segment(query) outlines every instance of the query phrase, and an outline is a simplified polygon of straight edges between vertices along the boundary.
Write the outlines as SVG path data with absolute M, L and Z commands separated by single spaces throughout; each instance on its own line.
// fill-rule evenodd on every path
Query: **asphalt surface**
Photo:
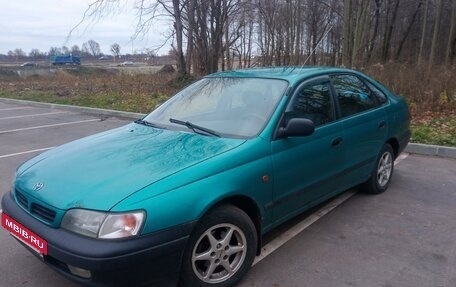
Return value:
M 456 160 L 443 158 L 415 155 L 411 155 L 396 165 L 394 175 L 389 189 L 383 194 L 374 196 L 358 193 L 295 237 L 254 267 L 240 286 L 244 287 L 251 286 L 295 287 L 308 286 L 340 287 L 344 286 L 377 287 L 456 287 Z
M 59 145 L 92 134 L 124 125 L 130 121 L 113 118 L 98 118 L 92 115 L 86 115 L 79 113 L 42 108 L 15 105 L 0 103 L 0 197 L 10 189 L 16 168 L 25 161 L 37 155 L 43 151 L 29 152 Z M 48 268 L 0 227 L 0 287 L 25 286 L 42 287 L 61 286 L 75 287 L 77 286 Z
M 337 287 L 342 286 L 394 287 L 399 286 L 422 287 L 437 286 L 456 287 L 456 159 L 411 155 L 396 165 L 393 180 L 388 191 L 382 195 L 372 196 L 358 193 L 333 210 L 254 266 L 239 286 L 270 286 L 274 287 L 309 286 Z M 0 103 L 0 196 L 9 191 L 16 166 L 46 149 L 81 137 L 124 125 L 130 121 L 113 118 L 104 118 L 72 112 Z M 77 286 L 51 270 L 0 228 L 0 286 L 66 286 L 73 287 Z M 289 227 L 313 214 L 309 212 L 276 229 L 265 237 L 266 242 L 271 241 Z

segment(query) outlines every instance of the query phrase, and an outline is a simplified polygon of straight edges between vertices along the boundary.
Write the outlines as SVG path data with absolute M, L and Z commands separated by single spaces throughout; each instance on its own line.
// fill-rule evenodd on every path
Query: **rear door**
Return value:
M 344 140 L 346 157 L 345 168 L 345 176 L 341 184 L 348 186 L 352 186 L 360 183 L 366 180 L 370 176 L 374 163 L 379 152 L 386 140 L 388 129 L 387 122 L 387 116 L 383 105 L 387 102 L 382 102 L 376 95 L 372 85 L 353 74 L 342 74 L 338 75 L 332 75 L 331 79 L 337 100 L 338 108 L 344 129 Z
M 341 174 L 344 160 L 343 127 L 342 123 L 336 120 L 335 106 L 329 77 L 321 77 L 301 84 L 296 90 L 288 105 L 280 125 L 284 127 L 291 118 L 304 118 L 311 119 L 316 127 L 315 132 L 311 135 L 303 137 L 292 137 L 277 139 L 272 142 L 272 157 L 274 172 L 274 201 L 273 205 L 274 219 L 279 220 L 284 219 L 303 210 L 311 203 L 332 191 L 338 188 L 337 176 Z

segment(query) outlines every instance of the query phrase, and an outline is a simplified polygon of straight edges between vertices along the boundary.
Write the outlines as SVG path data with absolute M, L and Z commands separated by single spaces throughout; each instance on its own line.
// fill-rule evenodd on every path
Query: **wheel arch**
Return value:
M 256 254 L 259 255 L 261 251 L 262 245 L 261 231 L 262 223 L 262 215 L 260 210 L 258 206 L 255 201 L 251 198 L 247 196 L 243 195 L 231 195 L 231 196 L 221 199 L 213 204 L 210 208 L 208 208 L 201 218 L 207 213 L 221 205 L 227 204 L 232 205 L 244 211 L 249 217 L 252 221 L 255 227 L 257 234 L 257 247 Z
M 389 139 L 385 142 L 388 144 L 392 147 L 394 154 L 394 159 L 397 158 L 399 151 L 399 141 L 395 138 L 394 137 Z

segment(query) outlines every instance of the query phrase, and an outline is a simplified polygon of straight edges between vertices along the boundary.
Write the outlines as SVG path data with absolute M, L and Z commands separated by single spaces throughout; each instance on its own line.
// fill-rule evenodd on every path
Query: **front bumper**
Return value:
M 43 261 L 53 269 L 72 280 L 88 286 L 139 286 L 143 285 L 170 286 L 177 286 L 182 256 L 187 240 L 195 223 L 191 222 L 150 234 L 131 239 L 115 240 L 100 240 L 86 237 L 61 229 L 52 228 L 35 219 L 18 206 L 11 191 L 2 198 L 2 211 L 16 220 L 47 241 L 48 245 L 48 254 L 42 257 Z M 91 278 L 84 278 L 70 273 L 69 265 L 90 271 Z

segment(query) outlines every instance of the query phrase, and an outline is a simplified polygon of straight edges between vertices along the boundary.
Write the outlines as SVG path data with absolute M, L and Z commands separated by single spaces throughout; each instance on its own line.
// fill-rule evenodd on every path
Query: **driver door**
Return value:
M 306 118 L 312 120 L 315 125 L 315 132 L 309 136 L 281 138 L 272 141 L 272 158 L 274 171 L 273 216 L 275 221 L 284 220 L 303 210 L 318 199 L 338 189 L 337 176 L 342 173 L 344 158 L 344 135 L 342 122 L 337 121 L 333 96 L 331 92 L 330 80 L 327 76 L 304 82 L 298 87 L 289 103 L 280 124 L 284 127 L 290 118 Z

